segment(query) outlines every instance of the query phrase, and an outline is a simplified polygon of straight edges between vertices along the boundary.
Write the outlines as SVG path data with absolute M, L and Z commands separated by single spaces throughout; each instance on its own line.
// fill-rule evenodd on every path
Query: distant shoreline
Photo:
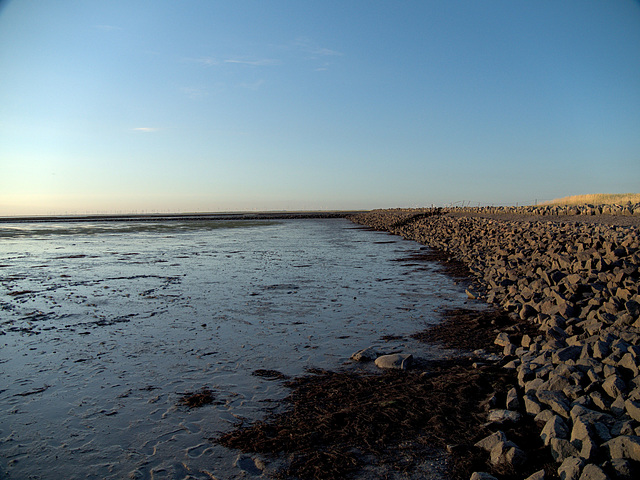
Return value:
M 352 215 L 366 212 L 363 210 L 352 210 L 348 211 L 285 211 L 251 212 L 207 213 L 146 214 L 109 214 L 71 215 L 45 215 L 0 217 L 0 223 L 58 222 L 88 222 L 101 221 L 105 222 L 118 221 L 208 221 L 231 220 L 268 220 L 289 219 L 344 218 Z

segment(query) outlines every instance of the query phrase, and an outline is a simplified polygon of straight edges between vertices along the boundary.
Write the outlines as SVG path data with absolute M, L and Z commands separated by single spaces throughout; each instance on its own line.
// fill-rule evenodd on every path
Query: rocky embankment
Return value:
M 498 212 L 487 209 L 461 209 L 414 209 L 380 210 L 359 214 L 351 218 L 354 222 L 400 235 L 446 252 L 453 258 L 467 264 L 474 277 L 469 294 L 493 304 L 539 326 L 539 335 L 515 335 L 500 331 L 494 341 L 504 349 L 504 367 L 515 372 L 518 386 L 502 409 L 505 418 L 517 419 L 517 412 L 535 416 L 543 440 L 557 464 L 559 478 L 581 480 L 638 478 L 640 461 L 640 240 L 638 226 L 617 226 L 578 220 L 569 222 L 554 220 L 555 214 L 526 207 Z M 505 463 L 514 470 L 526 454 L 496 427 L 496 432 L 476 445 L 486 450 L 493 464 Z M 640 206 L 631 205 L 617 209 L 607 208 L 606 214 L 633 216 L 640 214 Z M 494 213 L 510 214 L 508 221 L 491 217 Z M 597 214 L 589 207 L 577 209 L 589 216 Z M 483 474 L 474 474 L 474 478 L 494 478 Z M 530 478 L 545 478 L 542 471 Z M 536 220 L 529 220 L 532 214 L 541 214 Z M 516 214 L 525 214 L 519 221 Z

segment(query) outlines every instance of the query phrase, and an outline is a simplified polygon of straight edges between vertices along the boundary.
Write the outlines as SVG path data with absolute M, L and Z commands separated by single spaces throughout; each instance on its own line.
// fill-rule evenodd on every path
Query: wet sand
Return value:
M 303 377 L 309 368 L 329 371 L 352 367 L 349 357 L 354 351 L 373 345 L 386 352 L 409 351 L 422 361 L 438 360 L 449 354 L 446 349 L 422 343 L 410 335 L 440 321 L 442 311 L 469 305 L 461 285 L 455 285 L 434 262 L 418 258 L 426 251 L 413 242 L 357 227 L 341 218 L 228 223 L 204 222 L 116 222 L 2 227 L 0 370 L 5 381 L 0 391 L 0 468 L 6 478 L 265 478 L 283 466 L 282 459 L 249 455 L 224 447 L 213 441 L 239 423 L 249 424 L 286 409 L 282 401 L 291 393 L 284 380 L 253 372 L 278 372 L 291 378 Z M 196 409 L 182 402 L 184 396 L 209 389 L 212 399 Z M 430 460 L 424 466 L 437 476 L 441 462 Z M 357 365 L 365 375 L 376 371 L 375 367 Z M 369 478 L 379 478 L 380 471 L 373 469 Z

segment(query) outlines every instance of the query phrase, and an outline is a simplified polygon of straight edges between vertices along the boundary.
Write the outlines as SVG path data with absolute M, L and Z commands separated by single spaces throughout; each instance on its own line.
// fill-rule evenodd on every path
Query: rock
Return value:
M 609 480 L 609 478 L 601 468 L 597 465 L 593 464 L 587 464 L 583 469 L 579 480 Z
M 571 444 L 568 440 L 557 438 L 552 438 L 549 443 L 551 454 L 553 458 L 556 462 L 561 463 L 566 459 L 573 456 L 578 456 L 578 451 L 575 446 Z
M 555 364 L 563 363 L 569 360 L 577 360 L 581 354 L 582 348 L 581 346 L 567 346 L 569 347 L 562 348 L 553 353 L 552 358 L 552 362 Z
M 634 422 L 631 420 L 620 420 L 614 424 L 611 428 L 610 433 L 610 437 L 606 439 L 607 441 L 614 437 L 625 435 L 635 435 L 634 426 Z
M 615 479 L 618 480 L 637 480 L 640 475 L 640 472 L 638 471 L 640 468 L 637 464 L 633 465 L 630 461 L 623 459 L 614 459 L 607 463 L 608 469 L 612 472 Z
M 539 470 L 528 477 L 524 480 L 544 480 L 545 478 L 545 471 L 543 470 Z
M 522 465 L 526 460 L 526 454 L 516 445 L 512 442 L 509 441 L 505 442 L 498 442 L 493 448 L 490 453 L 490 460 L 493 465 L 503 465 L 512 468 L 516 468 Z
M 550 445 L 551 439 L 555 438 L 568 439 L 570 431 L 568 426 L 562 419 L 559 415 L 553 415 L 546 423 L 542 430 L 540 435 L 545 445 Z
M 376 358 L 375 363 L 376 366 L 382 369 L 398 369 L 405 370 L 409 368 L 413 360 L 413 356 L 410 354 L 393 354 L 389 355 L 384 355 Z
M 502 333 L 499 333 L 494 341 L 494 344 L 499 345 L 497 346 L 505 347 L 508 345 L 512 344 L 511 340 L 508 334 L 504 332 L 500 332 Z
M 631 400 L 630 398 L 625 401 L 625 409 L 627 414 L 636 421 L 640 422 L 640 402 Z
M 498 480 L 496 477 L 488 473 L 484 472 L 475 472 L 471 474 L 470 480 Z
M 535 415 L 539 414 L 542 410 L 540 403 L 532 395 L 528 394 L 523 397 L 525 410 L 529 415 Z
M 630 300 L 625 303 L 625 308 L 626 310 L 632 317 L 637 318 L 640 316 L 640 303 L 634 300 Z
M 594 460 L 598 455 L 599 450 L 598 446 L 592 438 L 588 437 L 581 442 L 580 457 L 588 461 Z
M 624 400 L 622 395 L 620 393 L 611 404 L 610 406 L 610 410 L 614 415 L 619 416 L 623 415 L 625 412 L 625 400 Z
M 625 353 L 622 357 L 618 363 L 618 367 L 625 369 L 634 377 L 638 375 L 639 371 L 638 367 L 636 364 L 634 356 L 630 353 Z
M 358 351 L 351 355 L 350 359 L 356 361 L 360 361 L 364 362 L 373 361 L 380 355 L 378 351 L 373 347 L 368 347 Z
M 521 418 L 521 414 L 518 412 L 502 409 L 494 409 L 489 412 L 488 419 L 488 423 L 517 423 Z
M 520 403 L 518 397 L 517 391 L 514 386 L 507 392 L 506 401 L 506 406 L 507 410 L 516 410 L 520 407 Z
M 520 310 L 519 313 L 519 317 L 523 320 L 537 316 L 538 312 L 537 311 L 532 305 L 528 304 L 524 304 Z M 527 345 L 522 345 L 528 348 L 529 344 L 528 343 Z
M 593 436 L 591 424 L 582 417 L 577 417 L 579 418 L 574 419 L 573 424 L 571 431 L 570 440 L 575 446 L 581 447 L 582 443 Z
M 563 417 L 568 418 L 570 413 L 570 406 L 568 401 L 564 393 L 555 391 L 543 390 L 538 390 L 536 394 L 539 401 L 547 405 L 555 412 Z
M 493 449 L 494 446 L 501 442 L 506 442 L 507 438 L 503 431 L 497 431 L 492 434 L 484 438 L 476 443 L 475 446 L 489 452 Z
M 640 461 L 640 437 L 636 436 L 618 436 L 606 442 L 603 446 L 609 453 L 609 457 L 612 459 L 627 459 L 636 461 Z
M 616 374 L 612 374 L 607 377 L 602 385 L 603 391 L 610 397 L 615 399 L 616 398 L 626 391 L 626 385 L 623 379 L 620 375 Z
M 534 417 L 534 421 L 537 423 L 542 423 L 546 424 L 554 415 L 553 411 L 546 409 L 548 410 L 543 410 Z
M 558 469 L 558 474 L 561 480 L 578 480 L 583 466 L 585 462 L 580 458 L 575 456 L 566 458 Z

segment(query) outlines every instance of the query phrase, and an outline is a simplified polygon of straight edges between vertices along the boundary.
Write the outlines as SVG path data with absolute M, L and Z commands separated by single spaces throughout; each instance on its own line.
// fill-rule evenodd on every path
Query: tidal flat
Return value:
M 357 350 L 372 346 L 383 352 L 406 352 L 421 360 L 440 360 L 451 352 L 413 339 L 410 335 L 440 322 L 442 312 L 458 308 L 483 308 L 481 304 L 469 305 L 463 287 L 452 282 L 437 263 L 419 258 L 426 247 L 388 234 L 359 227 L 344 219 L 267 220 L 7 223 L 0 226 L 0 424 L 0 471 L 6 478 L 266 478 L 278 466 L 271 459 L 250 457 L 211 441 L 243 422 L 251 423 L 278 409 L 290 390 L 280 381 L 254 372 L 276 372 L 288 377 L 302 376 L 311 369 L 376 371 L 372 365 L 353 364 L 348 358 Z M 206 391 L 212 400 L 194 409 L 180 401 L 189 393 Z

